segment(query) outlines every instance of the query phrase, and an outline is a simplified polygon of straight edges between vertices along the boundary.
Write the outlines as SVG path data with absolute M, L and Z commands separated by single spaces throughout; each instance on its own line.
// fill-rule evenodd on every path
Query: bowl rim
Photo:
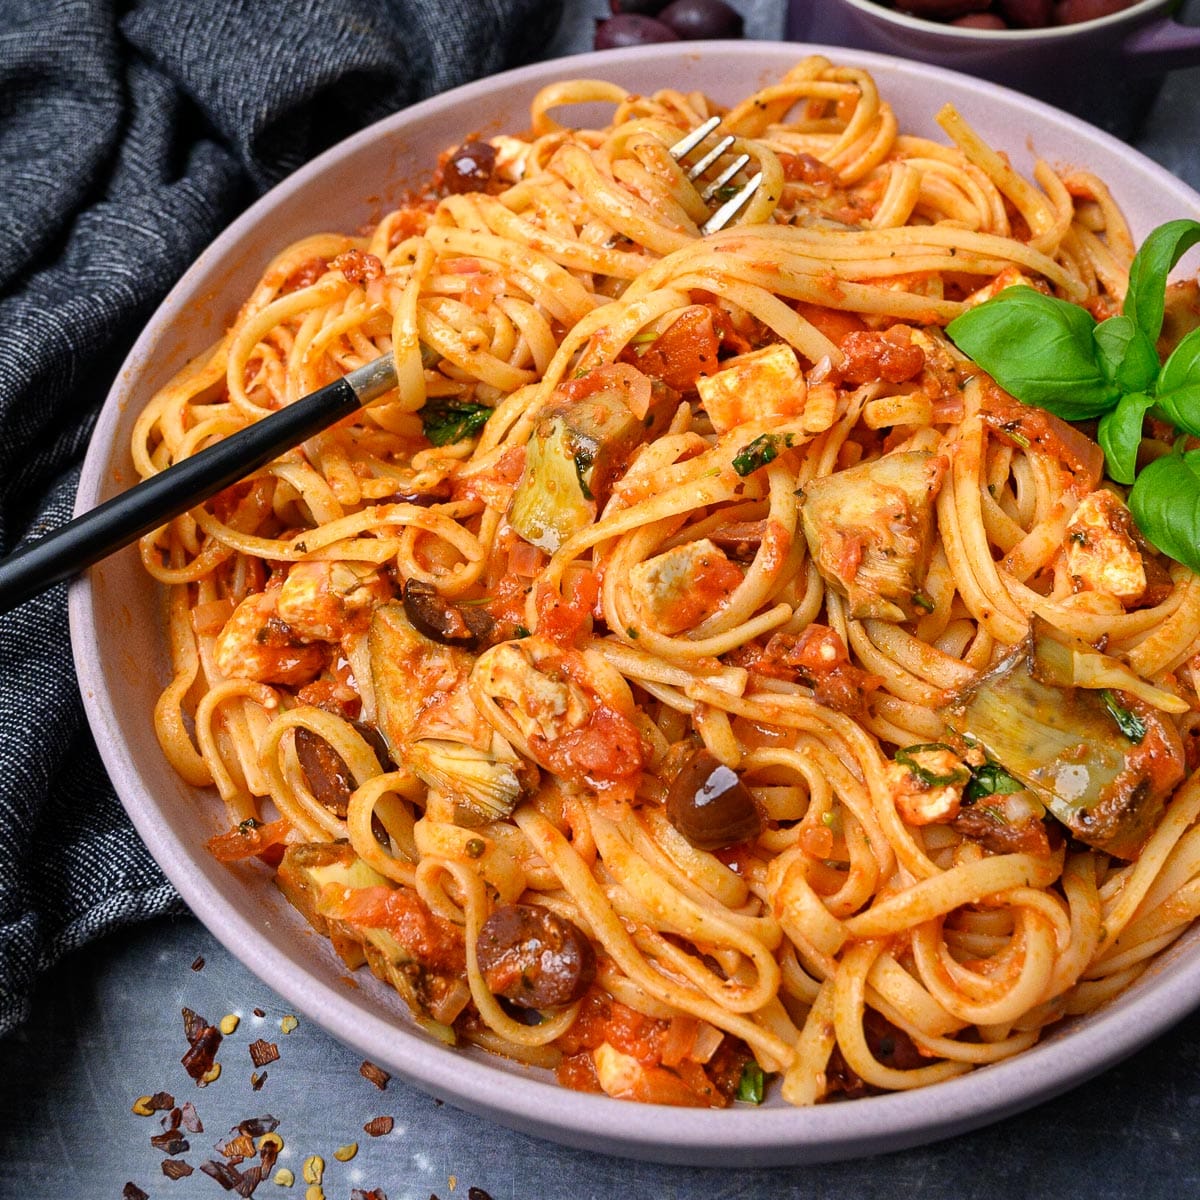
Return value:
M 445 1047 L 358 1005 L 346 989 L 316 977 L 299 961 L 275 946 L 265 927 L 248 919 L 205 882 L 194 847 L 157 817 L 155 798 L 137 773 L 105 675 L 99 641 L 101 616 L 92 569 L 72 583 L 69 594 L 70 637 L 81 694 L 100 756 L 139 835 L 192 911 L 249 971 L 344 1043 L 380 1062 L 418 1088 L 504 1125 L 580 1148 L 659 1162 L 730 1167 L 792 1165 L 882 1153 L 932 1141 L 980 1127 L 1066 1091 L 1145 1045 L 1200 1004 L 1200 955 L 1147 982 L 1131 1004 L 1118 999 L 1066 1036 L 1048 1039 L 1012 1058 L 931 1087 L 804 1109 L 785 1107 L 690 1110 L 630 1104 L 566 1089 Z M 470 83 L 401 110 L 324 151 L 259 199 L 222 231 L 179 280 L 153 314 L 116 375 L 89 443 L 76 498 L 77 513 L 98 504 L 113 484 L 114 431 L 159 338 L 181 315 L 205 266 L 311 180 L 366 143 L 511 86 L 549 83 L 559 77 L 604 77 L 606 65 L 662 62 L 679 56 L 742 59 L 752 79 L 813 53 L 862 66 L 878 78 L 908 76 L 925 87 L 942 80 L 963 93 L 1019 111 L 1029 120 L 1101 141 L 1200 218 L 1200 196 L 1148 158 L 1100 130 L 1030 97 L 959 73 L 888 55 L 810 43 L 723 41 L 653 45 L 547 60 Z
M 1156 10 L 1171 7 L 1171 0 L 1142 0 L 1124 9 L 1085 21 L 1066 25 L 1047 26 L 1043 28 L 991 30 L 953 25 L 888 8 L 876 0 L 828 0 L 852 7 L 872 21 L 905 29 L 917 34 L 940 36 L 966 43 L 1017 45 L 1027 43 L 1066 40 L 1072 37 L 1104 30 L 1127 23 L 1135 23 L 1137 18 Z M 790 0 L 794 7 L 809 0 Z

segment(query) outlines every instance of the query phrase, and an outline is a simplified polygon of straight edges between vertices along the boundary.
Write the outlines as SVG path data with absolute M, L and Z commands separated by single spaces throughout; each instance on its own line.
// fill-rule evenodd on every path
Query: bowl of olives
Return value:
M 1167 71 L 1200 64 L 1200 28 L 1185 26 L 1172 17 L 1179 0 L 789 0 L 787 38 L 877 51 L 946 67 L 1016 89 L 1068 111 L 1118 136 L 1131 137 L 1147 112 Z

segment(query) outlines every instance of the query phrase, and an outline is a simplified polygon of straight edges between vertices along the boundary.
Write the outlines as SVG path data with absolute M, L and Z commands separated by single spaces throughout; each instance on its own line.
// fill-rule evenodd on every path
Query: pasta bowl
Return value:
M 728 1167 L 798 1164 L 880 1153 L 967 1131 L 1064 1091 L 1136 1049 L 1192 1009 L 1200 992 L 1200 936 L 1185 936 L 1109 1006 L 1050 1033 L 1041 1043 L 1008 1060 L 921 1090 L 798 1109 L 779 1101 L 714 1110 L 643 1105 L 561 1089 L 548 1074 L 470 1049 L 453 1050 L 417 1029 L 397 993 L 360 971 L 349 988 L 347 967 L 279 893 L 266 866 L 225 867 L 206 852 L 205 841 L 223 830 L 224 814 L 215 797 L 188 785 L 167 765 L 155 737 L 151 713 L 169 674 L 162 601 L 132 549 L 101 563 L 71 587 L 71 633 L 82 694 L 96 740 L 114 784 L 140 835 L 195 914 L 242 962 L 304 1014 L 367 1057 L 438 1097 L 517 1129 L 580 1147 L 664 1162 Z M 532 66 L 458 89 L 388 118 L 324 153 L 249 209 L 194 264 L 156 313 L 114 382 L 87 456 L 77 503 L 82 512 L 110 497 L 135 477 L 128 448 L 133 423 L 148 397 L 221 334 L 274 252 L 302 236 L 326 229 L 353 230 L 378 217 L 430 171 L 443 148 L 460 144 L 467 133 L 523 129 L 533 94 L 556 79 L 606 78 L 634 91 L 704 89 L 728 104 L 772 80 L 809 52 L 869 69 L 908 130 L 938 137 L 929 97 L 952 101 L 975 128 L 1028 174 L 1033 156 L 1088 168 L 1107 180 L 1138 237 L 1169 218 L 1200 217 L 1200 198 L 1165 172 L 1109 136 L 1044 105 L 974 79 L 884 56 L 803 45 L 732 43 L 626 49 Z

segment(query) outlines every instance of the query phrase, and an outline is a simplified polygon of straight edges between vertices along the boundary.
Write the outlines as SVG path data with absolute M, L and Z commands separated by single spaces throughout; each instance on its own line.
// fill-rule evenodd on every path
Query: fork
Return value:
M 702 235 L 706 236 L 723 228 L 740 212 L 761 185 L 762 173 L 757 172 L 736 189 L 709 217 L 700 228 Z M 680 162 L 703 142 L 704 138 L 717 130 L 721 120 L 720 115 L 714 115 L 668 148 L 671 157 Z M 705 204 L 711 203 L 731 181 L 750 161 L 749 153 L 741 153 L 712 179 L 699 194 Z M 689 181 L 695 182 L 733 146 L 735 137 L 727 134 L 684 172 Z
M 7 612 L 29 598 L 85 569 L 204 501 L 393 389 L 398 384 L 393 357 L 389 351 L 335 381 L 145 480 L 0 561 L 0 613 Z M 738 214 L 761 184 L 761 172 L 745 182 L 713 212 L 700 231 L 706 236 L 724 227 Z M 681 163 L 720 125 L 720 117 L 712 117 L 668 148 L 672 158 Z M 722 169 L 700 192 L 705 205 L 711 203 L 750 159 L 743 153 Z M 694 183 L 727 152 L 736 139 L 727 135 L 684 171 Z

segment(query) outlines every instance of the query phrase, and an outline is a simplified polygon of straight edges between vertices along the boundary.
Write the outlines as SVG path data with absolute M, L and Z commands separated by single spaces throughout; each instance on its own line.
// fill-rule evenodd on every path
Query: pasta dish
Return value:
M 397 988 L 426 1032 L 552 1070 L 564 1086 L 650 1103 L 718 1107 L 778 1092 L 794 1106 L 928 1085 L 1022 1052 L 1052 1023 L 1096 1009 L 1136 978 L 1200 913 L 1197 749 L 1200 581 L 1131 518 L 1127 489 L 1107 479 L 1096 426 L 1018 400 L 962 350 L 945 327 L 1011 288 L 1067 303 L 1087 323 L 1120 314 L 1137 246 L 1101 178 L 1041 161 L 1025 179 L 949 105 L 937 116 L 945 141 L 906 134 L 867 72 L 814 57 L 727 110 L 699 94 L 636 95 L 596 79 L 558 82 L 536 96 L 527 133 L 465 138 L 396 209 L 360 234 L 315 234 L 273 259 L 220 341 L 151 399 L 136 425 L 132 453 L 144 478 L 391 351 L 398 384 L 381 399 L 141 540 L 144 568 L 165 587 L 172 674 L 153 715 L 164 753 L 186 782 L 218 793 L 225 809 L 208 850 L 229 863 L 257 860 L 341 957 Z M 702 236 L 712 206 L 671 148 L 712 114 L 746 162 L 724 188 L 761 173 L 760 187 L 729 226 Z M 1160 356 L 1200 323 L 1194 284 L 1166 289 Z M 1138 462 L 1168 455 L 1176 430 L 1150 412 Z M 571 127 L 570 105 L 611 105 L 608 126 Z

